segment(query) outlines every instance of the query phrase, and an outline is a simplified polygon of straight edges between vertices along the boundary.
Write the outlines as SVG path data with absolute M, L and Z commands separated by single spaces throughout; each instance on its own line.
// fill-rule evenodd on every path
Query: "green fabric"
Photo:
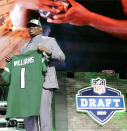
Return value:
M 42 91 L 42 87 L 44 80 L 44 72 L 46 72 L 48 61 L 47 57 L 42 55 L 42 54 L 35 50 L 33 50 L 21 55 L 15 55 L 12 60 L 8 63 L 7 64 L 5 69 L 2 75 L 3 78 L 10 84 L 9 87 L 8 100 L 6 118 L 21 117 L 25 117 L 35 115 L 39 115 L 40 109 L 40 104 Z M 11 71 L 9 72 L 8 73 L 8 68 Z M 26 83 L 24 84 L 23 85 L 23 80 Z M 45 57 L 45 61 L 44 59 Z

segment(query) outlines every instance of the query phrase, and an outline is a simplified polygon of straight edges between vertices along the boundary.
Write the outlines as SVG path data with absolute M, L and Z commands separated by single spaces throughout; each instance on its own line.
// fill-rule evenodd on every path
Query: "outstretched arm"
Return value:
M 73 0 L 68 0 L 72 6 L 72 7 L 68 9 L 65 13 L 57 15 L 55 15 L 53 19 L 49 19 L 47 20 L 48 22 L 60 24 L 67 23 L 78 26 L 83 26 L 88 25 L 95 28 L 105 32 L 122 39 L 127 40 L 127 20 L 119 20 L 107 17 L 90 11 L 80 4 L 76 2 Z M 122 4 L 124 5 L 124 10 L 126 6 L 126 10 L 127 8 L 127 4 L 126 0 L 122 0 Z M 125 14 L 125 9 L 124 12 Z M 126 1 L 126 5 L 125 3 Z

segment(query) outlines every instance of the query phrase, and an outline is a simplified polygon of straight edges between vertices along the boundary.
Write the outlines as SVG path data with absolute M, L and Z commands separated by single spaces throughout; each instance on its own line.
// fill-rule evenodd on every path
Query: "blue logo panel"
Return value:
M 83 112 L 87 112 L 92 118 L 100 124 L 102 125 L 109 121 L 112 117 L 115 112 L 125 111 L 125 106 L 124 97 L 119 90 L 114 89 L 109 87 L 106 87 L 106 80 L 104 79 L 98 78 L 96 79 L 92 79 L 92 86 L 79 90 L 77 94 L 76 95 L 76 99 L 77 111 Z

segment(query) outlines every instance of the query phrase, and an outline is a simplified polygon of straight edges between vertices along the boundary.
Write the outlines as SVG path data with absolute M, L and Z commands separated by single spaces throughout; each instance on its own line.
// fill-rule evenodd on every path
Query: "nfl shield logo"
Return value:
M 98 79 L 92 79 L 92 83 L 93 89 L 94 92 L 100 95 L 105 93 L 106 89 L 105 88 L 106 84 L 106 80 L 104 78 L 103 80 L 100 78 L 96 78 Z
M 98 77 L 99 78 L 93 79 L 92 78 L 92 82 L 90 87 L 87 87 L 80 90 L 78 92 L 76 95 L 76 101 L 77 111 L 82 112 L 86 112 L 97 122 L 102 125 L 103 125 L 109 121 L 113 116 L 115 113 L 116 112 L 121 112 L 125 111 L 125 106 L 124 97 L 119 90 L 113 89 L 115 88 L 107 87 L 106 84 L 106 80 Z

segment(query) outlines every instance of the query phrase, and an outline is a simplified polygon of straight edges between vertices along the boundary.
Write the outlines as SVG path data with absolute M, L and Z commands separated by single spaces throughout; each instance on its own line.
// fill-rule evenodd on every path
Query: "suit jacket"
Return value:
M 26 53 L 28 51 L 37 49 L 38 46 L 41 45 L 45 46 L 49 51 L 51 51 L 52 54 L 50 60 L 51 60 L 48 67 L 47 71 L 45 75 L 45 80 L 43 86 L 43 87 L 48 89 L 53 88 L 59 88 L 57 79 L 56 75 L 56 71 L 54 66 L 54 62 L 64 62 L 65 58 L 65 55 L 64 54 L 58 45 L 55 39 L 55 38 L 50 37 L 46 36 L 42 36 L 41 34 L 39 35 L 38 35 L 32 38 L 31 39 L 27 44 L 22 47 L 20 52 L 22 53 L 20 54 Z

